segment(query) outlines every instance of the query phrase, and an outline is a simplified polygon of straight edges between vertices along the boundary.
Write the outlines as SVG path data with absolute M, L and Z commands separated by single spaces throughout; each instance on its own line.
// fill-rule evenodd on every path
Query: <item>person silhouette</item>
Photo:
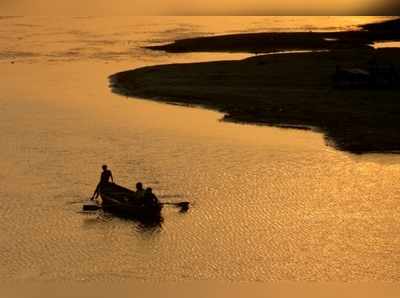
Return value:
M 158 205 L 159 203 L 159 201 L 155 194 L 152 192 L 152 188 L 148 187 L 149 188 L 146 188 L 144 195 L 144 203 L 145 207 L 154 207 Z
M 143 202 L 145 191 L 141 182 L 140 182 L 136 183 L 136 184 L 135 201 L 140 204 L 144 203 Z
M 103 165 L 102 168 L 103 170 L 100 177 L 100 180 L 95 190 L 91 199 L 92 200 L 99 197 L 101 188 L 102 187 L 111 181 L 113 184 L 114 182 L 112 172 L 108 169 L 107 165 Z

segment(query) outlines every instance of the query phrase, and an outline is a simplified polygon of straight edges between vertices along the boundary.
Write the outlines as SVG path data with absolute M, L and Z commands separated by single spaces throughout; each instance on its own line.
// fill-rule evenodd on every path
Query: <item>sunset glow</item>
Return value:
M 103 0 L 97 0 L 79 1 L 75 0 L 69 1 L 61 1 L 39 0 L 35 1 L 27 0 L 17 0 L 13 1 L 8 0 L 0 2 L 0 10 L 3 15 L 113 15 L 161 14 L 208 15 L 225 15 L 229 14 L 242 15 L 299 14 L 328 14 L 332 15 L 343 14 L 352 14 L 381 7 L 391 1 L 369 0 L 338 0 L 334 1 L 328 0 L 271 0 L 267 1 L 261 0 L 251 0 L 247 1 L 233 0 L 207 1 L 197 0 L 189 1 L 177 0 L 162 1 L 160 0 L 153 0 L 147 1 L 141 0 L 133 2 L 128 0 L 116 0 L 111 2 Z
M 398 285 L 400 281 L 400 209 L 399 205 L 400 183 L 400 33 L 399 0 L 0 0 L 0 138 L 1 142 L 0 217 L 0 298 L 145 297 L 203 298 L 280 297 L 312 298 L 323 297 L 400 297 L 398 287 L 389 295 L 342 293 L 336 289 L 346 285 L 376 284 Z M 316 286 L 315 296 L 307 289 Z M 289 296 L 281 294 L 290 286 Z M 226 283 L 228 291 L 218 289 Z

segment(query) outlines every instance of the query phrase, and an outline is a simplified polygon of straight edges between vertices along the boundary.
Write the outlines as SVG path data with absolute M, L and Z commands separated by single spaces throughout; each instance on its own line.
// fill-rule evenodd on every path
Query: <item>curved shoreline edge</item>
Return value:
M 358 26 L 359 30 L 342 31 L 332 32 L 283 32 L 249 33 L 210 36 L 180 39 L 168 44 L 162 45 L 147 46 L 146 49 L 162 51 L 173 53 L 200 52 L 235 52 L 258 53 L 270 53 L 282 51 L 311 50 L 309 51 L 324 50 L 346 49 L 363 48 L 370 48 L 374 42 L 386 40 L 400 40 L 400 19 L 396 18 L 376 23 L 366 24 Z
M 340 68 L 349 69 L 368 70 L 372 67 L 385 69 L 388 65 L 395 73 L 400 74 L 400 49 L 394 48 L 376 49 L 363 45 L 340 48 L 332 48 L 327 52 L 315 52 L 273 55 L 260 55 L 237 61 L 224 61 L 150 66 L 118 73 L 110 76 L 110 85 L 113 92 L 127 96 L 137 97 L 165 102 L 200 106 L 216 110 L 225 114 L 223 120 L 227 121 L 295 128 L 314 128 L 323 133 L 328 144 L 342 150 L 357 154 L 372 153 L 398 153 L 400 149 L 400 139 L 397 128 L 400 118 L 400 81 L 390 85 L 364 85 L 336 86 L 333 78 Z M 400 39 L 399 30 L 383 30 L 385 36 L 391 35 L 394 41 L 394 33 Z M 243 43 L 252 44 L 257 33 L 245 38 Z M 389 21 L 390 26 L 399 25 L 399 20 Z M 235 50 L 234 43 L 231 39 L 231 51 Z M 213 41 L 202 47 L 212 47 Z M 205 38 L 198 38 L 203 45 Z

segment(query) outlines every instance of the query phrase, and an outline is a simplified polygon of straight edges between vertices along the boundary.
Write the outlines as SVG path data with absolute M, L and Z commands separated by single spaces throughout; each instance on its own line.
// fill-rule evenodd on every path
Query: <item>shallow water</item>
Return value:
M 185 54 L 171 55 L 143 50 L 140 46 L 192 35 L 246 31 L 277 30 L 285 26 L 298 30 L 309 27 L 326 29 L 332 27 L 332 20 L 298 19 L 254 18 L 163 18 L 142 24 L 128 18 L 92 18 L 88 19 L 28 18 L 2 19 L 1 43 L 0 132 L 2 149 L 0 191 L 0 281 L 113 281 L 117 280 L 154 281 L 211 280 L 236 281 L 399 281 L 400 210 L 397 203 L 399 192 L 400 157 L 393 155 L 354 156 L 326 146 L 322 135 L 313 132 L 226 123 L 218 120 L 223 116 L 213 111 L 169 105 L 136 99 L 129 99 L 110 93 L 107 76 L 116 72 L 150 64 L 228 59 L 239 59 L 246 54 Z M 180 214 L 175 208 L 164 208 L 165 220 L 161 227 L 145 228 L 135 223 L 101 215 L 86 215 L 79 212 L 82 204 L 93 192 L 103 162 L 110 166 L 118 183 L 131 187 L 139 180 L 152 187 L 162 200 L 193 202 L 188 214 Z M 343 27 L 335 25 L 336 29 L 345 28 L 361 21 L 357 18 L 342 18 Z
M 387 41 L 383 42 L 377 42 L 373 44 L 373 46 L 375 49 L 384 48 L 399 48 L 400 46 L 400 42 L 396 41 Z

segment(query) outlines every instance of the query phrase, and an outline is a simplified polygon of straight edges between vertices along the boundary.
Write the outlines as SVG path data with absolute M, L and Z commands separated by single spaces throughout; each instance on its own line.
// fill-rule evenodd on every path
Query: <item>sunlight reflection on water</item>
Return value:
M 400 42 L 392 41 L 388 41 L 384 42 L 378 42 L 373 44 L 373 47 L 377 49 L 382 48 L 399 48 L 400 46 Z
M 67 24 L 57 20 L 22 20 L 33 28 L 29 33 L 8 19 L 7 27 L 17 33 L 9 43 L 8 55 L 1 63 L 0 128 L 2 145 L 0 191 L 1 196 L 0 273 L 1 280 L 118 280 L 129 279 L 153 281 L 207 280 L 260 281 L 294 280 L 323 281 L 400 280 L 397 268 L 399 239 L 398 175 L 400 157 L 393 155 L 355 156 L 337 151 L 325 145 L 322 135 L 311 132 L 219 122 L 223 115 L 213 111 L 161 104 L 137 99 L 128 99 L 112 94 L 108 87 L 108 76 L 119 71 L 151 64 L 215 59 L 231 59 L 231 55 L 193 54 L 169 55 L 152 53 L 135 48 L 165 31 L 182 30 L 182 24 L 174 22 L 145 27 L 130 25 L 118 19 L 112 24 L 103 19 Z M 110 166 L 118 183 L 131 187 L 140 179 L 165 200 L 192 201 L 192 209 L 185 216 L 173 208 L 164 208 L 165 221 L 161 227 L 147 229 L 130 222 L 104 215 L 90 216 L 78 213 L 81 204 L 93 191 L 102 162 Z M 184 21 L 185 35 L 204 30 L 197 22 Z M 121 51 L 121 44 L 106 41 L 111 36 L 120 42 L 132 40 L 122 54 L 108 56 L 103 53 Z M 61 54 L 69 47 L 79 49 L 76 54 Z M 263 23 L 262 18 L 248 22 L 250 30 L 255 22 Z M 10 65 L 8 56 L 13 56 L 17 63 Z M 183 36 L 175 31 L 168 36 Z M 16 51 L 31 53 L 20 56 Z M 98 25 L 106 31 L 94 30 Z M 233 25 L 225 31 L 236 30 Z

